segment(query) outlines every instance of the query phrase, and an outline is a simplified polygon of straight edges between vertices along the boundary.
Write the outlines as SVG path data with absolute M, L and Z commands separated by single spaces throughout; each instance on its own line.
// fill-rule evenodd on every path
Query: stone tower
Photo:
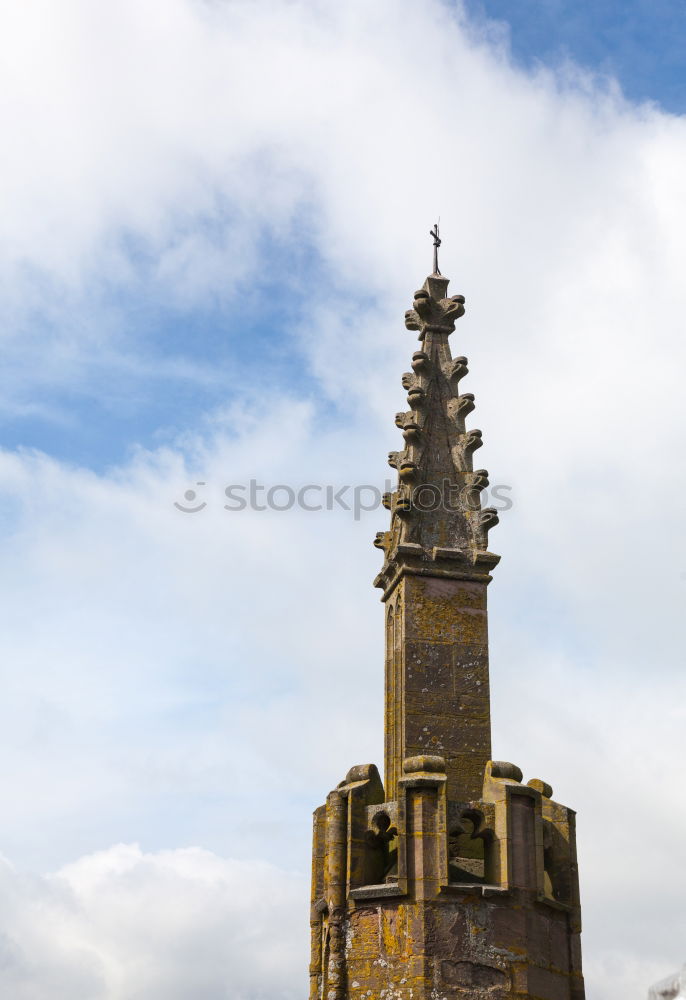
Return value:
M 403 375 L 409 410 L 395 415 L 405 446 L 388 457 L 398 474 L 397 490 L 383 498 L 390 515 L 390 530 L 378 534 L 375 543 L 384 553 L 384 566 L 376 579 L 385 607 L 385 785 L 374 764 L 353 766 L 314 815 L 311 933 L 310 1000 L 515 1000 L 584 1000 L 580 947 L 580 917 L 574 812 L 553 800 L 551 786 L 536 778 L 524 784 L 520 768 L 491 758 L 486 592 L 499 557 L 488 551 L 488 532 L 498 521 L 495 509 L 481 507 L 480 494 L 489 483 L 485 469 L 473 470 L 473 454 L 482 444 L 481 430 L 466 430 L 465 419 L 474 408 L 474 396 L 458 388 L 468 369 L 466 357 L 452 357 L 448 340 L 464 310 L 464 296 L 448 296 L 448 280 L 441 275 L 434 255 L 434 272 L 415 295 L 404 325 L 419 333 L 420 348 L 412 355 L 412 372 Z

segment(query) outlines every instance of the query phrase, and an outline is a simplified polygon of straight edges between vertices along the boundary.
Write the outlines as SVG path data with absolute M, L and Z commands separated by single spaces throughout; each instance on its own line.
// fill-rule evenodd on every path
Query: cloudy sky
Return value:
M 0 880 L 0 993 L 15 1000 L 291 1000 L 306 995 L 310 813 L 354 763 L 382 760 L 382 609 L 371 583 L 380 562 L 371 538 L 387 524 L 384 510 L 226 510 L 226 486 L 318 485 L 351 500 L 354 486 L 383 487 L 403 397 L 400 378 L 416 345 L 402 318 L 431 264 L 429 226 L 441 215 L 442 269 L 468 301 L 452 349 L 468 355 L 484 464 L 513 499 L 490 543 L 503 557 L 490 590 L 494 754 L 553 784 L 557 799 L 577 808 L 588 1000 L 636 1000 L 686 958 L 684 597 L 686 589 L 683 371 L 686 237 L 686 14 L 676 0 L 578 3 L 567 0 L 343 0 L 1 0 L 0 9 L 2 160 L 0 238 L 2 629 Z

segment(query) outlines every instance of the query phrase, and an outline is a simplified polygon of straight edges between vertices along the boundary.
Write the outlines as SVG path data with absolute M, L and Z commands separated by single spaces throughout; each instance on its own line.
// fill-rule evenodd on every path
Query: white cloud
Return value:
M 3 845 L 35 864 L 105 841 L 112 831 L 137 831 L 152 843 L 199 842 L 224 852 L 308 866 L 310 809 L 353 763 L 381 757 L 381 613 L 369 585 L 375 562 L 370 521 L 355 523 L 349 514 L 277 514 L 223 511 L 221 492 L 227 468 L 236 483 L 248 480 L 257 454 L 266 483 L 290 480 L 289 469 L 307 470 L 314 481 L 335 482 L 338 468 L 351 468 L 358 433 L 347 444 L 318 432 L 311 409 L 286 400 L 231 444 L 221 435 L 188 445 L 184 463 L 174 452 L 138 456 L 137 462 L 110 479 L 63 467 L 39 456 L 5 457 L 5 481 L 13 481 L 20 514 L 9 555 L 18 572 L 3 592 L 4 632 L 16 669 L 6 669 L 2 724 L 6 769 Z M 678 872 L 686 803 L 673 792 L 676 761 L 683 755 L 683 686 L 667 673 L 638 674 L 630 663 L 631 685 L 587 643 L 581 664 L 560 651 L 573 641 L 568 630 L 541 631 L 533 608 L 528 629 L 518 620 L 521 605 L 507 608 L 507 592 L 493 602 L 494 753 L 553 783 L 560 798 L 578 808 L 588 962 L 601 981 L 614 954 L 643 954 L 644 981 L 681 946 L 681 884 L 677 876 L 644 900 L 640 927 L 630 906 L 636 885 L 626 872 L 642 872 L 648 850 L 660 870 Z M 209 508 L 197 515 L 183 515 L 171 506 L 201 471 L 208 484 Z M 270 428 L 287 424 L 292 432 L 277 450 Z M 364 469 L 374 463 L 371 446 L 355 458 Z
M 616 996 L 617 966 L 628 998 L 679 963 L 683 938 L 680 848 L 686 812 L 674 773 L 684 754 L 682 713 L 684 534 L 682 524 L 684 414 L 681 399 L 686 123 L 653 107 L 629 105 L 610 87 L 568 67 L 565 77 L 517 71 L 488 36 L 439 3 L 193 3 L 188 0 L 55 5 L 36 1 L 3 9 L 4 133 L 18 136 L 4 164 L 0 276 L 14 386 L 29 391 L 51 380 L 87 386 L 96 366 L 151 367 L 101 305 L 103 288 L 189 306 L 211 297 L 224 304 L 228 335 L 241 336 L 231 308 L 248 297 L 259 311 L 265 259 L 308 243 L 321 268 L 309 288 L 305 272 L 274 272 L 275 287 L 300 289 L 304 314 L 284 349 L 338 408 L 336 420 L 299 394 L 290 373 L 271 388 L 199 369 L 194 377 L 226 377 L 228 410 L 208 417 L 205 429 L 99 476 L 36 454 L 2 454 L 8 572 L 0 593 L 7 656 L 3 672 L 4 814 L 0 839 L 9 856 L 44 869 L 119 839 L 165 844 L 200 843 L 221 853 L 307 867 L 310 809 L 354 762 L 381 756 L 381 614 L 369 584 L 379 559 L 369 545 L 384 516 L 228 514 L 221 491 L 228 482 L 381 482 L 402 398 L 398 377 L 414 348 L 401 316 L 431 259 L 426 230 L 440 212 L 445 239 L 442 265 L 468 301 L 452 347 L 470 355 L 485 457 L 494 481 L 512 484 L 515 505 L 491 540 L 504 557 L 491 590 L 495 748 L 553 784 L 561 798 L 578 809 L 589 985 L 600 1000 Z M 206 481 L 212 507 L 196 517 L 175 512 L 171 502 L 197 480 Z M 94 989 L 102 970 L 85 962 L 73 991 Z M 626 917 L 639 891 L 643 921 Z M 49 319 L 22 341 L 36 313 Z
M 85 857 L 47 877 L 25 876 L 0 862 L 0 918 L 3 930 L 0 939 L 3 992 L 15 1000 L 134 1000 L 184 1000 L 192 995 L 210 1000 L 260 1000 L 278 996 L 287 1000 L 302 995 L 301 975 L 308 937 L 305 879 L 264 862 L 228 860 L 197 848 L 144 853 L 135 845 L 120 845 Z

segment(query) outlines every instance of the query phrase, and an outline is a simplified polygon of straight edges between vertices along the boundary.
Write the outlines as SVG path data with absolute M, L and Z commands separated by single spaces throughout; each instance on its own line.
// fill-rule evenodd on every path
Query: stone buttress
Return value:
M 486 590 L 499 557 L 488 551 L 488 532 L 498 521 L 495 509 L 481 506 L 481 493 L 488 484 L 487 471 L 473 468 L 473 454 L 482 444 L 481 432 L 465 426 L 465 418 L 474 408 L 474 396 L 460 391 L 468 359 L 450 356 L 449 337 L 464 309 L 463 296 L 447 297 L 448 281 L 434 269 L 406 314 L 406 327 L 419 333 L 420 346 L 403 381 L 409 408 L 395 417 L 405 445 L 388 457 L 398 474 L 397 490 L 383 498 L 391 516 L 390 530 L 378 534 L 375 543 L 384 553 L 384 565 L 374 584 L 384 592 L 386 640 L 385 687 L 385 787 L 374 764 L 353 767 L 314 815 L 311 933 L 310 1000 L 584 1000 L 580 947 L 580 916 L 574 812 L 553 800 L 551 786 L 536 778 L 525 783 L 515 764 L 491 760 Z

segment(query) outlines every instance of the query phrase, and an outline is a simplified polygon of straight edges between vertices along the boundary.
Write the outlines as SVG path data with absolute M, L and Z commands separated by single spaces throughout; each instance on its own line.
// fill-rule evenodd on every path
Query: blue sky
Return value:
M 305 308 L 300 283 L 322 266 L 303 226 L 284 236 L 271 233 L 256 226 L 252 250 L 262 257 L 261 273 L 241 288 L 240 305 L 216 288 L 188 303 L 162 301 L 150 290 L 154 279 L 154 249 L 133 252 L 134 240 L 120 236 L 122 250 L 136 275 L 135 283 L 97 282 L 93 298 L 93 313 L 84 322 L 105 322 L 114 329 L 115 356 L 84 358 L 68 383 L 41 378 L 39 416 L 30 406 L 34 384 L 30 379 L 24 389 L 11 364 L 4 374 L 13 384 L 10 396 L 14 405 L 3 411 L 3 435 L 7 446 L 38 448 L 60 458 L 100 470 L 124 460 L 133 444 L 154 447 L 201 423 L 204 414 L 222 404 L 226 388 L 220 373 L 231 370 L 236 383 L 258 369 L 265 380 L 284 378 L 328 408 L 316 380 L 309 379 L 307 362 L 288 341 L 287 331 L 300 321 Z M 564 59 L 577 60 L 581 66 L 616 77 L 628 98 L 654 100 L 673 112 L 682 110 L 684 80 L 676 55 L 686 33 L 684 13 L 674 4 L 590 4 L 491 2 L 466 5 L 475 19 L 493 18 L 505 25 L 514 60 L 526 66 L 556 66 Z M 59 339 L 62 315 L 38 310 L 25 321 L 48 342 Z M 220 215 L 208 224 L 220 243 L 230 222 Z
M 506 27 L 514 59 L 528 67 L 540 64 L 553 67 L 569 59 L 591 70 L 617 79 L 626 97 L 635 101 L 650 100 L 677 114 L 686 112 L 686 81 L 682 54 L 686 43 L 686 9 L 680 0 L 598 0 L 576 3 L 571 0 L 467 0 L 467 9 L 474 15 L 502 22 Z
M 242 381 L 259 377 L 265 382 L 289 379 L 308 393 L 317 394 L 317 383 L 308 380 L 308 371 L 286 335 L 300 320 L 303 307 L 301 284 L 317 275 L 319 265 L 301 234 L 291 237 L 285 249 L 267 228 L 254 248 L 261 256 L 261 271 L 241 287 L 238 301 L 219 287 L 188 302 L 166 301 L 155 287 L 154 263 L 147 254 L 129 251 L 127 240 L 122 243 L 136 282 L 98 282 L 89 297 L 89 312 L 83 315 L 79 299 L 70 299 L 87 336 L 95 336 L 95 347 L 75 362 L 67 379 L 50 380 L 49 373 L 35 371 L 35 358 L 24 350 L 4 375 L 7 405 L 2 414 L 4 442 L 13 447 L 38 448 L 60 458 L 100 471 L 125 459 L 133 443 L 152 448 L 196 427 L 205 414 L 226 402 L 228 372 L 237 391 Z M 56 313 L 41 305 L 22 320 L 21 335 L 46 341 L 59 357 L 68 333 L 68 304 Z M 103 356 L 96 332 L 99 326 L 108 329 L 113 349 Z M 34 413 L 36 378 L 40 378 L 40 413 Z M 229 228 L 229 224 L 218 219 L 215 226 Z M 39 277 L 34 282 L 43 293 Z
M 304 280 L 332 280 L 313 245 L 307 221 L 307 194 L 302 194 L 301 220 L 291 232 L 270 232 L 269 222 L 246 231 L 251 253 L 261 256 L 261 272 L 241 287 L 240 304 L 216 286 L 186 303 L 161 299 L 155 285 L 155 248 L 128 233 L 114 236 L 136 279 L 123 282 L 98 275 L 90 290 L 92 313 L 79 321 L 92 324 L 105 323 L 112 328 L 116 355 L 85 357 L 67 385 L 41 378 L 39 415 L 31 405 L 32 381 L 22 391 L 22 374 L 7 366 L 4 378 L 12 383 L 7 394 L 14 404 L 0 414 L 6 445 L 45 449 L 52 455 L 100 470 L 124 460 L 134 442 L 151 448 L 198 424 L 206 412 L 222 404 L 225 388 L 220 372 L 233 370 L 237 380 L 259 367 L 264 378 L 285 377 L 326 407 L 316 380 L 309 380 L 307 362 L 288 341 L 287 331 L 300 321 L 306 308 L 301 287 Z M 679 3 L 566 3 L 559 0 L 467 0 L 466 9 L 476 26 L 488 22 L 503 38 L 515 63 L 532 70 L 541 65 L 554 70 L 567 61 L 616 80 L 629 100 L 652 100 L 675 114 L 685 110 L 686 84 L 681 57 L 686 40 L 686 13 Z M 24 319 L 33 336 L 59 343 L 64 313 L 40 307 Z M 231 230 L 232 207 L 209 218 L 204 213 L 187 224 L 191 230 L 203 228 L 209 241 L 220 246 Z M 37 273 L 35 283 L 49 299 L 51 290 Z M 34 366 L 27 358 L 17 363 Z
M 490 593 L 494 753 L 551 782 L 560 800 L 578 809 L 587 979 L 597 1000 L 636 997 L 679 962 L 685 935 L 681 860 L 686 809 L 673 775 L 684 754 L 683 599 L 686 538 L 676 507 L 684 492 L 682 391 L 686 188 L 683 73 L 670 56 L 684 32 L 663 6 L 487 4 L 462 16 L 452 2 L 402 0 L 120 1 L 34 0 L 0 10 L 4 134 L 11 135 L 0 169 L 4 211 L 0 226 L 0 526 L 2 533 L 0 754 L 4 809 L 0 830 L 0 926 L 12 928 L 12 962 L 0 969 L 0 986 L 15 1000 L 129 997 L 136 968 L 150 969 L 140 1000 L 224 1000 L 227 984 L 245 1000 L 287 1000 L 302 995 L 306 958 L 310 812 L 353 764 L 382 758 L 382 611 L 371 582 L 380 562 L 371 542 L 387 512 L 227 512 L 222 491 L 230 483 L 384 484 L 404 397 L 400 380 L 416 345 L 402 318 L 431 264 L 430 225 L 441 215 L 443 270 L 468 303 L 451 347 L 469 357 L 474 426 L 484 430 L 480 461 L 514 498 L 491 542 L 502 557 Z M 643 895 L 639 922 L 627 873 L 645 866 L 644 823 L 636 821 L 636 801 L 647 804 L 672 880 Z M 255 880 L 268 889 L 290 935 L 253 960 L 273 918 L 244 888 Z M 202 480 L 208 507 L 192 517 L 173 504 Z M 166 916 L 153 942 L 146 929 L 154 911 Z

